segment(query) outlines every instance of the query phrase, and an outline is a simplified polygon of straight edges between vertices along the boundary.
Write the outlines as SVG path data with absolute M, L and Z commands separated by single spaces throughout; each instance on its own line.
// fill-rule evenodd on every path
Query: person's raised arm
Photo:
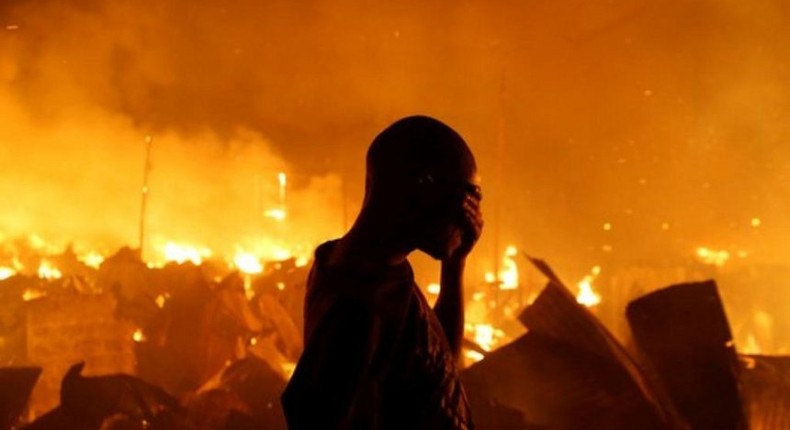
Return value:
M 463 281 L 466 259 L 482 233 L 483 222 L 478 199 L 468 195 L 464 202 L 465 225 L 461 245 L 453 254 L 442 262 L 440 283 L 441 289 L 439 296 L 433 309 L 443 328 L 451 350 L 456 360 L 460 358 L 461 348 L 463 340 L 464 324 L 464 306 Z

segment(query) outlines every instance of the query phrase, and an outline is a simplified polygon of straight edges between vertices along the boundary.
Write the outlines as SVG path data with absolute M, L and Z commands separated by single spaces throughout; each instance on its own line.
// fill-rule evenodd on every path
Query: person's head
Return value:
M 402 232 L 411 246 L 439 259 L 447 257 L 460 245 L 464 228 L 462 203 L 468 194 L 480 199 L 475 159 L 462 137 L 446 124 L 427 116 L 412 116 L 401 119 L 389 126 L 374 139 L 367 153 L 367 168 L 365 208 L 374 208 L 379 213 L 385 211 L 399 219 Z

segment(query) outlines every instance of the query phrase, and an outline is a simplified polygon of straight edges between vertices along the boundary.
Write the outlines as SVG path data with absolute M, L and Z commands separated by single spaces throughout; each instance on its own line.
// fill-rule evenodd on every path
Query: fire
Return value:
M 505 290 L 513 290 L 519 288 L 519 274 L 517 265 L 514 259 L 514 257 L 518 255 L 518 249 L 512 245 L 506 248 L 502 263 L 502 268 L 499 273 L 500 285 L 500 289 Z
M 264 216 L 279 222 L 283 222 L 287 219 L 286 198 L 287 177 L 286 173 L 282 172 L 277 174 L 278 179 L 279 201 L 279 207 L 264 211 Z
M 696 251 L 697 257 L 705 264 L 714 265 L 720 267 L 724 266 L 731 257 L 730 253 L 726 250 L 713 250 L 706 247 L 699 247 Z
M 506 340 L 506 335 L 503 331 L 488 323 L 480 323 L 474 324 L 466 322 L 465 327 L 466 332 L 482 350 L 488 352 L 492 351 L 504 341 Z M 484 358 L 483 354 L 478 351 L 471 350 L 467 350 L 465 356 L 472 362 L 480 361 Z
M 17 273 L 14 269 L 6 267 L 0 267 L 0 281 L 3 280 L 7 279 L 13 276 Z
M 484 279 L 487 284 L 498 284 L 498 288 L 502 290 L 514 290 L 518 289 L 520 284 L 518 267 L 514 259 L 518 254 L 518 250 L 514 245 L 510 245 L 505 250 L 501 263 L 501 268 L 499 271 L 498 275 L 493 272 L 488 272 L 484 274 Z
M 437 295 L 441 292 L 441 287 L 439 283 L 432 283 L 428 285 L 426 289 L 429 294 Z
M 133 332 L 132 337 L 133 341 L 139 343 L 143 342 L 147 339 L 146 338 L 142 330 L 143 329 L 137 329 Z
M 87 266 L 96 269 L 98 269 L 104 261 L 105 257 L 97 252 L 93 251 L 88 252 L 88 253 L 78 256 L 78 259 L 82 262 Z
M 482 348 L 487 351 L 491 351 L 493 345 L 495 341 L 494 336 L 495 331 L 493 326 L 489 324 L 476 324 L 474 327 L 474 331 L 475 335 L 474 338 L 476 343 Z
M 46 260 L 42 260 L 40 264 L 37 272 L 39 277 L 43 279 L 58 279 L 62 277 L 61 271 L 57 268 L 53 266 Z
M 238 251 L 234 258 L 234 265 L 242 272 L 246 274 L 258 274 L 263 272 L 263 265 L 258 257 L 252 253 L 242 251 Z
M 166 262 L 174 262 L 180 264 L 187 262 L 190 262 L 196 265 L 200 265 L 204 259 L 211 257 L 212 253 L 208 248 L 178 244 L 174 242 L 167 242 L 162 249 L 162 253 Z
M 600 266 L 594 266 L 592 270 L 591 274 L 587 275 L 577 284 L 578 290 L 576 297 L 577 302 L 587 307 L 594 307 L 601 303 L 602 299 L 600 295 L 593 289 L 593 282 L 600 273 Z

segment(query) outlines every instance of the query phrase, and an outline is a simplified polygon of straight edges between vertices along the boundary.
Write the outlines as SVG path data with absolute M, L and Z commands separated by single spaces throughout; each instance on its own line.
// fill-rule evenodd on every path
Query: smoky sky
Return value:
M 670 259 L 691 255 L 695 246 L 742 249 L 765 261 L 788 261 L 783 252 L 789 232 L 790 146 L 788 142 L 790 7 L 784 1 L 659 1 L 587 2 L 579 0 L 537 1 L 439 1 L 425 2 L 283 1 L 49 1 L 6 1 L 0 6 L 2 79 L 14 104 L 40 124 L 57 123 L 71 110 L 87 107 L 128 119 L 140 131 L 188 136 L 211 131 L 219 146 L 240 128 L 262 135 L 275 153 L 309 176 L 336 172 L 343 177 L 347 203 L 353 208 L 361 195 L 364 151 L 375 133 L 401 116 L 417 113 L 433 115 L 457 128 L 477 154 L 485 189 L 486 233 L 481 253 L 489 253 L 497 241 L 512 243 L 576 271 L 603 260 Z M 759 229 L 750 224 L 755 216 L 762 220 Z

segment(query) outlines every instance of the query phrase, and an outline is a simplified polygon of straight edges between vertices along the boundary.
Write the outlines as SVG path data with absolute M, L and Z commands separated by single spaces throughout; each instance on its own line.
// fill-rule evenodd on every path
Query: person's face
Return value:
M 423 214 L 418 237 L 418 249 L 438 260 L 444 260 L 448 258 L 462 245 L 469 228 L 464 206 L 464 199 L 472 198 L 479 202 L 482 198 L 479 179 L 475 171 L 452 180 L 437 180 L 430 183 L 423 194 L 421 208 Z

